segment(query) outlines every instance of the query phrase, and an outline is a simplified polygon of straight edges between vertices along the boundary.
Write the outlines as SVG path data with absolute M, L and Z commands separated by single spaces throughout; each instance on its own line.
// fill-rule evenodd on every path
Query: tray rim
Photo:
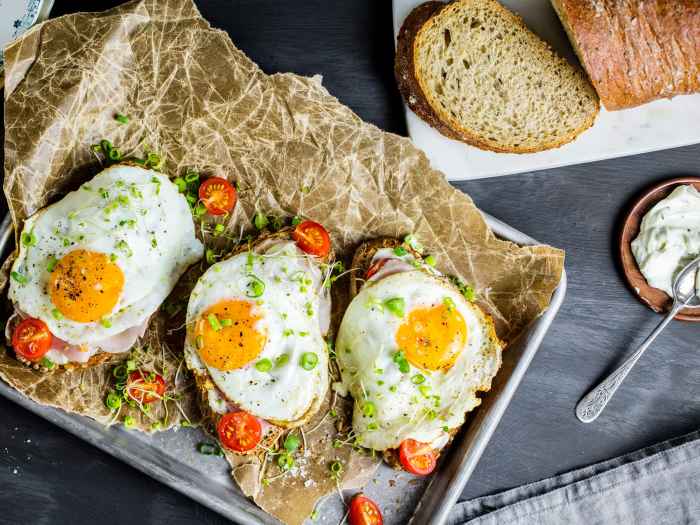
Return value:
M 469 479 L 499 423 L 560 307 L 566 295 L 567 281 L 566 272 L 563 268 L 561 279 L 553 294 L 549 307 L 523 334 L 525 347 L 496 401 L 487 412 L 480 411 L 481 421 L 470 444 L 463 436 L 452 445 L 449 453 L 451 458 L 461 452 L 459 464 L 448 472 L 444 462 L 426 486 L 410 519 L 409 524 L 443 525 Z M 90 418 L 39 404 L 21 394 L 0 380 L 0 395 L 6 398 L 147 475 L 235 522 L 245 524 L 280 523 L 243 496 L 233 499 L 228 495 L 218 496 L 202 492 L 193 479 L 185 479 L 171 475 L 162 464 L 163 453 L 155 447 L 150 447 L 151 453 L 137 457 L 127 448 L 110 446 L 115 439 L 128 439 L 130 432 L 118 426 L 105 427 Z M 487 224 L 496 236 L 521 245 L 539 244 L 536 240 L 488 214 L 481 211 Z M 0 254 L 5 252 L 14 235 L 10 214 L 8 212 L 0 224 Z M 180 462 L 180 466 L 201 474 L 190 465 Z M 240 505 L 234 500 L 242 498 L 248 501 L 248 505 Z M 137 440 L 131 442 L 143 447 Z

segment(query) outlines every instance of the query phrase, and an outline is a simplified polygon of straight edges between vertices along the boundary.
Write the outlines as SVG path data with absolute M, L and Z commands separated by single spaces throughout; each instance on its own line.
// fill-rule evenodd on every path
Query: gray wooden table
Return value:
M 669 176 L 700 175 L 700 145 L 635 157 L 534 173 L 457 184 L 483 209 L 533 237 L 566 250 L 569 287 L 566 301 L 462 497 L 472 498 L 612 457 L 700 427 L 700 325 L 674 322 L 633 371 L 604 414 L 592 425 L 583 425 L 574 418 L 574 405 L 585 391 L 658 323 L 658 316 L 639 303 L 625 287 L 614 253 L 619 222 L 631 199 L 644 188 Z M 227 30 L 236 43 L 268 72 L 292 71 L 304 74 L 321 73 L 330 91 L 365 119 L 386 130 L 405 135 L 402 108 L 392 78 L 393 51 L 390 0 L 196 0 L 204 15 L 216 26 Z M 114 523 L 225 523 L 222 518 L 9 402 L 0 400 L 0 524 Z M 106 8 L 119 2 L 57 0 L 53 14 Z

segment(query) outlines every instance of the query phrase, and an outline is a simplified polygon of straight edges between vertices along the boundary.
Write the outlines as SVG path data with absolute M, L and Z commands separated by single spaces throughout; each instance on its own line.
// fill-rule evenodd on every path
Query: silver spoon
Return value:
M 576 407 L 576 415 L 579 420 L 585 423 L 593 422 L 601 413 L 625 378 L 643 354 L 656 338 L 681 309 L 687 307 L 700 307 L 700 297 L 696 296 L 695 274 L 700 266 L 700 256 L 686 266 L 681 271 L 676 277 L 673 284 L 673 304 L 668 314 L 652 333 L 650 334 L 633 354 L 603 381 L 580 400 Z M 682 283 L 692 272 L 693 280 L 692 289 L 688 292 L 683 292 Z

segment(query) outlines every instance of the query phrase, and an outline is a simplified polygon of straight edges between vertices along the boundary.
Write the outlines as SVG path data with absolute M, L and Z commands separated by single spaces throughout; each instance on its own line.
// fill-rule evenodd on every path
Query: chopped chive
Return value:
M 254 217 L 254 221 L 253 221 L 256 228 L 256 229 L 261 230 L 265 228 L 269 223 L 269 221 L 266 215 L 262 214 L 261 212 L 257 212 Z
M 203 216 L 206 212 L 206 206 L 202 203 L 198 202 L 194 208 L 193 212 L 194 212 L 195 217 L 199 217 Z
M 431 388 L 429 385 L 422 385 L 420 386 L 419 387 L 419 391 L 423 397 L 429 397 Z
M 425 382 L 425 377 L 421 374 L 417 374 L 413 376 L 412 376 L 411 380 L 413 384 L 419 385 Z
M 276 368 L 280 368 L 287 364 L 289 360 L 289 354 L 284 353 L 286 354 L 282 354 L 276 358 L 275 362 L 275 366 Z
M 384 301 L 384 305 L 387 309 L 391 313 L 400 318 L 404 317 L 405 301 L 403 298 L 397 297 Z
M 52 312 L 52 317 L 57 320 L 59 320 L 63 319 L 63 315 L 57 308 L 53 308 L 51 314 Z
M 280 468 L 285 471 L 291 469 L 294 465 L 294 458 L 288 453 L 286 452 L 279 455 L 277 459 L 277 463 Z
M 308 371 L 313 370 L 317 366 L 318 362 L 318 357 L 316 353 L 312 352 L 306 352 L 301 355 L 300 364 L 302 368 Z
M 398 246 L 393 249 L 394 254 L 400 257 L 405 255 L 408 253 L 406 249 L 402 246 Z
M 296 226 L 302 222 L 302 219 L 298 216 L 294 216 L 291 223 L 293 225 L 291 226 Z
M 389 387 L 389 391 L 393 393 L 397 391 L 398 389 L 397 385 L 392 385 Z
M 49 273 L 53 272 L 58 262 L 58 259 L 54 256 L 50 256 L 47 261 L 47 265 L 46 268 Z
M 434 256 L 432 255 L 428 255 L 424 260 L 426 264 L 432 267 L 434 267 L 436 264 L 436 260 Z
M 33 231 L 28 232 L 22 233 L 21 240 L 22 244 L 28 247 L 37 245 L 37 239 Z
M 374 417 L 374 416 L 376 412 L 376 407 L 374 403 L 370 401 L 366 401 L 362 406 L 362 410 L 364 415 L 367 417 Z
M 200 335 L 198 335 L 195 340 L 195 342 L 197 349 L 201 350 L 204 346 L 204 344 L 203 337 Z
M 215 314 L 210 314 L 206 317 L 212 329 L 217 332 L 222 329 L 222 327 L 218 319 Z
M 113 148 L 109 150 L 108 157 L 111 161 L 117 161 L 121 160 L 121 154 L 118 148 Z
M 129 122 L 129 118 L 123 114 L 117 113 L 114 117 L 115 120 L 122 124 L 126 124 Z
M 294 334 L 292 333 L 294 333 L 292 329 L 288 329 L 288 328 L 283 330 L 283 335 L 284 337 L 288 337 L 289 336 Z
M 151 244 L 153 248 L 156 248 L 158 244 L 157 245 L 157 240 L 154 236 L 151 241 Z
M 343 471 L 343 466 L 341 462 L 339 461 L 334 461 L 330 464 L 329 469 L 330 471 L 334 477 L 337 477 L 341 475 Z
M 160 193 L 161 185 L 161 181 L 157 177 L 153 176 L 151 180 L 152 183 L 156 184 L 156 195 L 159 195 Z
M 28 281 L 27 277 L 22 274 L 21 273 L 16 271 L 12 271 L 11 274 L 12 279 L 13 279 L 20 284 L 26 284 Z
M 283 446 L 288 452 L 292 453 L 296 451 L 299 447 L 301 442 L 298 436 L 291 434 L 289 434 L 285 439 Z
M 43 357 L 40 362 L 41 365 L 46 368 L 50 370 L 51 369 L 55 366 L 55 363 L 49 359 L 45 357 Z
M 378 427 L 377 423 L 373 422 L 367 425 L 367 429 L 370 431 L 374 431 L 378 429 Z
M 448 431 L 449 433 L 449 427 L 446 425 L 442 427 L 442 430 L 447 433 Z
M 207 264 L 211 265 L 215 263 L 216 261 L 216 256 L 215 252 L 211 249 L 207 248 L 205 252 L 205 257 Z
M 446 297 L 443 299 L 443 303 L 447 308 L 450 312 L 454 310 L 456 306 L 452 298 L 450 297 Z
M 187 188 L 187 184 L 185 180 L 184 179 L 180 177 L 176 177 L 173 181 L 176 186 L 177 186 L 178 190 L 181 194 L 185 192 Z
M 261 279 L 256 276 L 252 274 L 248 276 L 252 279 L 247 284 L 246 296 L 252 298 L 256 298 L 262 296 L 265 290 L 265 283 Z
M 263 373 L 268 372 L 273 368 L 273 364 L 271 360 L 267 358 L 263 358 L 255 363 L 255 367 L 258 371 L 263 372 Z
M 402 373 L 408 373 L 410 370 L 410 366 L 402 351 L 398 351 L 393 354 L 393 360 L 397 365 L 399 369 Z
M 215 225 L 214 230 L 214 236 L 217 236 L 223 233 L 225 229 L 225 228 L 223 224 L 218 223 L 218 224 Z
M 225 319 L 220 319 L 221 326 L 223 327 L 227 327 L 232 326 L 233 323 L 231 319 L 223 318 Z
M 133 428 L 135 425 L 135 420 L 132 416 L 128 415 L 124 418 L 123 424 L 124 423 L 125 428 L 130 429 L 128 428 Z
M 100 323 L 103 327 L 108 328 L 109 328 L 112 326 L 112 322 L 108 319 L 106 318 L 102 318 L 100 321 Z
M 116 393 L 117 392 L 111 391 L 107 396 L 105 401 L 105 405 L 112 410 L 118 410 L 121 406 L 122 402 L 121 400 L 121 396 Z
M 190 184 L 199 182 L 200 177 L 199 172 L 189 167 L 185 175 L 185 181 Z

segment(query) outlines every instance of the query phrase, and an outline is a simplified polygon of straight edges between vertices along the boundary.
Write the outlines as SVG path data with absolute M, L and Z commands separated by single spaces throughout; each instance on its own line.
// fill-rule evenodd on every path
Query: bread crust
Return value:
M 466 140 L 446 124 L 442 122 L 438 115 L 429 104 L 415 74 L 414 61 L 414 43 L 416 35 L 420 29 L 425 23 L 445 8 L 448 4 L 435 1 L 430 1 L 420 5 L 413 10 L 404 21 L 397 38 L 397 46 L 395 60 L 395 76 L 400 93 L 413 112 L 430 125 L 444 135 L 452 139 L 466 141 Z M 471 143 L 480 148 L 479 144 Z
M 604 105 L 609 110 L 618 110 L 637 106 L 658 99 L 700 91 L 700 3 L 695 0 L 648 0 L 644 1 L 620 0 L 551 0 L 554 7 L 577 53 Z
M 447 115 L 443 115 L 431 105 L 422 87 L 422 80 L 416 72 L 415 63 L 416 46 L 420 40 L 421 32 L 428 27 L 434 19 L 444 11 L 456 8 L 463 0 L 454 0 L 446 3 L 430 1 L 420 5 L 411 12 L 404 22 L 398 36 L 395 63 L 395 74 L 399 90 L 409 106 L 417 115 L 442 134 L 450 138 L 461 141 L 481 149 L 502 153 L 515 153 L 519 154 L 532 153 L 557 148 L 572 141 L 593 125 L 599 112 L 599 106 L 579 128 L 555 141 L 535 147 L 501 147 L 484 140 L 479 136 L 451 121 Z M 531 32 L 521 18 L 496 2 L 496 6 L 517 25 L 524 31 Z M 581 76 L 585 77 L 584 72 L 580 71 Z

